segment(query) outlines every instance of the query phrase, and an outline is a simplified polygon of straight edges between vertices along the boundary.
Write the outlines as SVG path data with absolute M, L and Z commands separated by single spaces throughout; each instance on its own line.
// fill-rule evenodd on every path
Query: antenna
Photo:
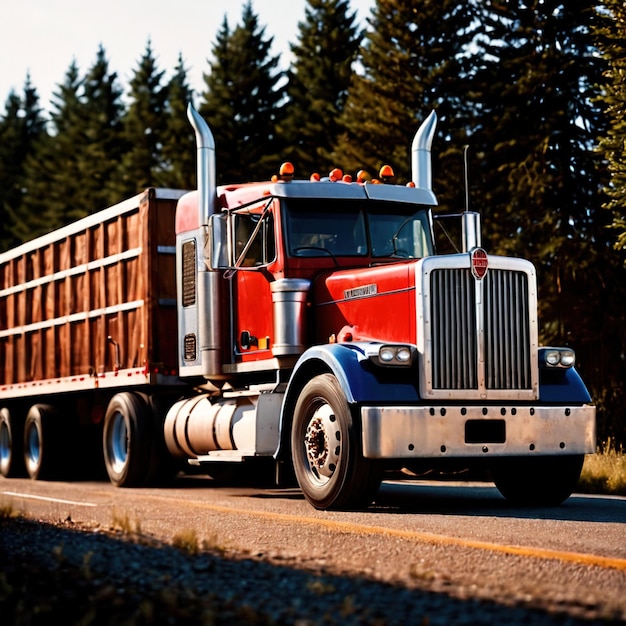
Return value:
M 468 155 L 469 145 L 464 145 L 463 148 L 464 174 L 465 198 L 465 211 L 469 212 L 470 199 L 469 180 L 469 174 Z

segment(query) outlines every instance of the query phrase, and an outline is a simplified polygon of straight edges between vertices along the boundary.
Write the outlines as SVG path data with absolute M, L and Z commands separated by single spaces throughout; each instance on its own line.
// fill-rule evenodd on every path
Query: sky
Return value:
M 81 74 L 85 74 L 95 60 L 99 45 L 103 44 L 109 63 L 109 71 L 116 71 L 124 90 L 150 39 L 159 68 L 169 77 L 177 63 L 178 55 L 182 54 L 190 86 L 198 93 L 204 89 L 202 76 L 208 69 L 216 34 L 226 14 L 230 28 L 234 28 L 240 21 L 245 0 L 107 0 L 103 2 L 95 0 L 0 0 L 0 116 L 4 111 L 4 105 L 11 89 L 21 96 L 28 73 L 40 97 L 40 106 L 48 111 L 50 99 L 58 84 L 62 83 L 71 62 L 75 59 Z M 252 0 L 253 9 L 259 18 L 259 25 L 265 28 L 265 38 L 273 37 L 272 55 L 280 55 L 284 70 L 289 62 L 289 43 L 297 42 L 298 24 L 305 16 L 306 0 Z M 375 0 L 350 0 L 350 7 L 363 27 Z

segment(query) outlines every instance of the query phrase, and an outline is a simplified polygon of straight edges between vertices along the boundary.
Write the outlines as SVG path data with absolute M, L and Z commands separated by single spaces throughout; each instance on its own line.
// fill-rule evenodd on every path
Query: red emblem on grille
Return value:
M 488 267 L 488 256 L 484 249 L 480 248 L 475 248 L 470 252 L 471 270 L 473 275 L 477 280 L 481 280 L 486 274 Z

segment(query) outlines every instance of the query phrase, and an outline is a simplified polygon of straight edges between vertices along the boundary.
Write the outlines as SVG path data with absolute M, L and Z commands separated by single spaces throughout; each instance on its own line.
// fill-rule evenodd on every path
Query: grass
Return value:
M 10 503 L 0 502 L 0 519 L 8 519 L 13 518 L 18 516 L 18 514 Z
M 586 493 L 591 493 L 626 496 L 626 455 L 623 449 L 616 450 L 609 440 L 604 447 L 595 454 L 586 456 L 578 486 L 579 490 Z
M 172 540 L 173 546 L 186 553 L 191 556 L 197 555 L 200 549 L 198 536 L 195 530 L 191 529 L 187 529 L 175 535 Z
M 123 534 L 131 536 L 134 535 L 141 535 L 141 522 L 136 518 L 133 522 L 125 511 L 119 511 L 115 508 L 112 509 L 112 528 L 118 530 Z

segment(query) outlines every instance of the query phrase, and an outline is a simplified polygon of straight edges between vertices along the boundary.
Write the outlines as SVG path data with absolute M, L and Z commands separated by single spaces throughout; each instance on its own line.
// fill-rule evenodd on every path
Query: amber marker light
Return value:
M 335 168 L 330 171 L 329 176 L 329 180 L 332 182 L 336 182 L 341 180 L 343 176 L 343 171 L 339 168 Z
M 390 165 L 383 165 L 379 172 L 379 177 L 382 181 L 386 183 L 391 181 L 395 176 L 393 169 Z
M 290 162 L 284 162 L 280 167 L 279 172 L 279 176 L 281 180 L 291 180 L 294 175 L 294 165 Z

